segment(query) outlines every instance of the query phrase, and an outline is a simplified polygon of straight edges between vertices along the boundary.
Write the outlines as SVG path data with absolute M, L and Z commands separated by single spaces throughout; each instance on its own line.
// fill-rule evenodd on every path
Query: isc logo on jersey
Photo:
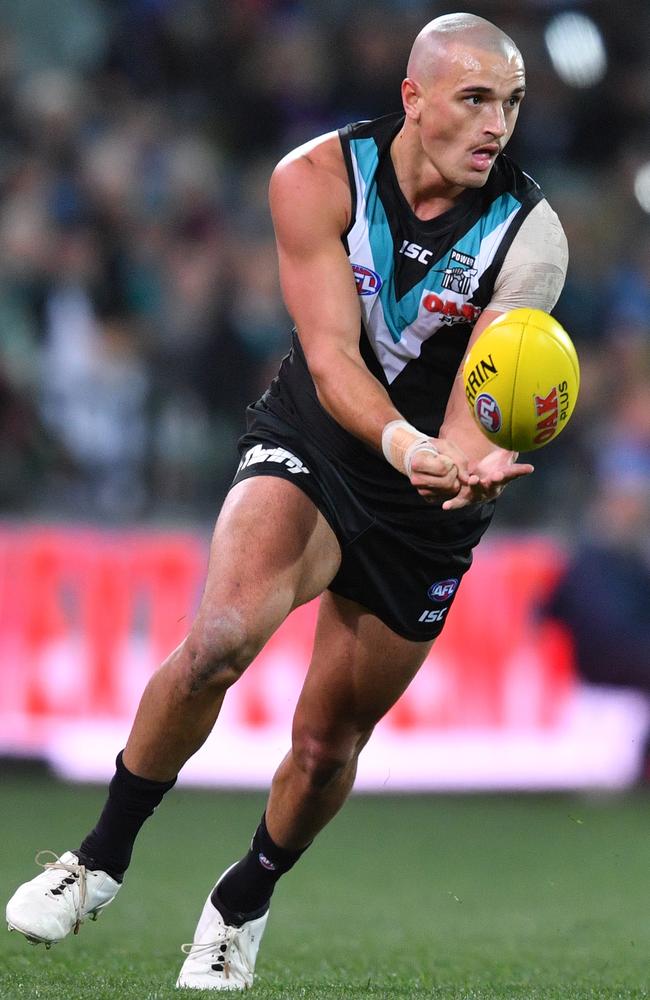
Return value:
M 433 255 L 433 251 L 424 248 L 419 244 L 403 240 L 399 253 L 410 259 L 416 260 L 425 265 L 429 263 Z

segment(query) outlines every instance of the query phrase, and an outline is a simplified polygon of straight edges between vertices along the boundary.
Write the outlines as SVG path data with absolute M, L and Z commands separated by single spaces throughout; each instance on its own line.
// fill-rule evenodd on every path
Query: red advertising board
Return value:
M 553 625 L 539 622 L 534 613 L 558 574 L 562 559 L 558 546 L 544 539 L 519 538 L 496 541 L 481 548 L 454 604 L 445 629 L 415 681 L 378 728 L 363 756 L 359 772 L 360 787 L 421 788 L 488 787 L 555 787 L 626 784 L 634 774 L 637 759 L 629 749 L 630 733 L 644 726 L 644 709 L 629 695 L 603 697 L 576 684 L 567 637 Z M 153 669 L 184 638 L 198 601 L 207 562 L 207 540 L 189 533 L 107 532 L 67 528 L 7 527 L 0 530 L 0 753 L 46 756 L 64 775 L 93 779 L 110 776 L 113 757 L 124 741 L 142 689 Z M 316 612 L 316 601 L 292 613 L 229 695 L 216 733 L 187 768 L 186 781 L 264 785 L 287 747 L 292 711 L 309 659 Z

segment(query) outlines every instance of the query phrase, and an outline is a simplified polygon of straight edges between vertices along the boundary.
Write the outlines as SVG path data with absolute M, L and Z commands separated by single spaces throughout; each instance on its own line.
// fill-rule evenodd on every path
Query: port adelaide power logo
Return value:
M 451 249 L 449 265 L 443 270 L 442 287 L 462 295 L 467 295 L 470 291 L 472 278 L 476 276 L 477 270 L 474 266 L 476 262 L 476 257 L 461 252 L 455 249 Z

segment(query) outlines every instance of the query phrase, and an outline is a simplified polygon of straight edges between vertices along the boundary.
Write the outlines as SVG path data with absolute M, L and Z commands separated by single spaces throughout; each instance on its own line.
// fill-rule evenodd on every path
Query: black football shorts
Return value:
M 241 460 L 232 485 L 255 476 L 275 476 L 294 483 L 309 497 L 329 523 L 341 546 L 342 562 L 328 589 L 363 606 L 399 635 L 412 641 L 430 641 L 440 634 L 462 579 L 472 563 L 472 551 L 489 523 L 489 517 L 457 530 L 453 516 L 446 531 L 440 528 L 446 517 L 438 511 L 435 517 L 414 517 L 414 525 L 399 523 L 384 514 L 372 499 L 352 490 L 340 468 L 328 459 L 294 427 L 271 411 L 250 407 L 248 411 L 248 431 L 238 442 Z

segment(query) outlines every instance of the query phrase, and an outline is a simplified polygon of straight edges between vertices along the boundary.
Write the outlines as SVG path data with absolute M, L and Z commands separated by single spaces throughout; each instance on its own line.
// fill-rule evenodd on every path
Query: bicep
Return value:
M 354 277 L 341 238 L 346 223 L 344 193 L 337 188 L 338 180 L 306 162 L 293 164 L 274 175 L 271 186 L 270 199 L 277 244 L 281 287 L 286 306 L 295 324 L 308 360 L 315 359 L 329 347 L 358 349 L 360 310 Z

